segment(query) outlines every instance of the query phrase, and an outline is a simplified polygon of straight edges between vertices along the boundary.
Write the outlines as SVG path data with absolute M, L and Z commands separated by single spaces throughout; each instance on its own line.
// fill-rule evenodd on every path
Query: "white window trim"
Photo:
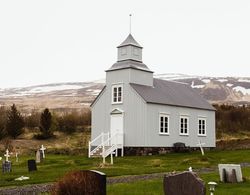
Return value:
M 206 137 L 207 135 L 207 121 L 205 117 L 199 117 L 198 120 L 198 136 L 202 137 Z M 200 134 L 199 131 L 199 120 L 204 120 L 205 122 L 205 134 Z
M 184 136 L 189 136 L 189 117 L 186 115 L 181 115 L 179 121 L 179 135 Z M 187 133 L 181 133 L 181 120 L 182 118 L 187 119 Z
M 169 114 L 163 113 L 159 113 L 159 120 L 158 125 L 159 123 L 159 135 L 169 135 L 169 127 L 170 119 Z M 168 124 L 167 128 L 168 132 L 167 133 L 165 132 L 161 132 L 161 117 L 167 117 L 168 119 Z
M 114 104 L 122 104 L 123 102 L 123 85 L 121 84 L 114 84 L 112 85 L 111 94 L 112 92 L 111 97 L 111 103 Z M 121 101 L 117 102 L 114 102 L 114 88 L 115 88 L 119 89 L 117 88 L 121 87 Z

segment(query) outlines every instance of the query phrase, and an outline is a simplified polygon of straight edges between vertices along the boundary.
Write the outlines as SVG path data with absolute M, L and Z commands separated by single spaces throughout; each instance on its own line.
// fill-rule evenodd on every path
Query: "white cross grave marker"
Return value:
M 6 162 L 9 162 L 9 159 L 8 158 L 10 157 L 8 149 L 6 150 L 6 154 L 3 155 L 6 157 Z
M 42 152 L 43 158 L 45 158 L 45 151 L 46 149 L 42 144 L 40 149 Z
M 201 143 L 200 139 L 199 141 L 200 142 L 196 145 L 199 146 L 202 154 L 203 157 L 204 155 L 204 151 L 202 147 L 202 145 L 205 145 L 205 143 Z

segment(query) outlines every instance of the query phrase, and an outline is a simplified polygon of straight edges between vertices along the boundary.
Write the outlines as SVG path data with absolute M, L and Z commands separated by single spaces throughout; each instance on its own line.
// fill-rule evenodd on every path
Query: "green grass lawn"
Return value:
M 108 186 L 108 194 L 111 195 L 129 195 L 133 194 L 140 195 L 159 195 L 163 194 L 163 180 L 161 179 L 154 179 L 156 180 L 140 181 L 132 183 L 120 184 L 113 184 Z M 246 195 L 250 194 L 250 168 L 244 168 L 243 171 L 243 175 L 248 178 L 247 179 L 246 181 L 242 183 L 232 184 L 227 183 L 227 184 L 219 182 L 219 177 L 218 173 L 210 173 L 198 175 L 206 182 L 206 184 L 210 181 L 215 181 L 219 184 L 216 188 L 216 195 L 235 195 L 242 194 Z M 207 195 L 209 195 L 209 188 L 210 187 L 206 186 L 207 190 Z
M 75 170 L 80 170 L 93 169 L 101 171 L 107 174 L 108 177 L 127 175 L 135 175 L 162 172 L 181 171 L 186 170 L 190 165 L 195 169 L 207 167 L 217 167 L 217 163 L 233 163 L 250 162 L 250 150 L 237 150 L 235 151 L 213 151 L 207 152 L 205 157 L 201 156 L 200 152 L 184 153 L 173 153 L 164 155 L 152 156 L 142 156 L 122 157 L 114 158 L 114 165 L 107 166 L 104 168 L 100 168 L 101 159 L 89 159 L 84 156 L 77 156 L 57 155 L 47 154 L 44 162 L 38 164 L 38 171 L 29 173 L 27 169 L 27 160 L 35 157 L 33 156 L 19 156 L 19 163 L 15 162 L 15 158 L 11 159 L 13 163 L 12 173 L 0 173 L 0 186 L 12 186 L 30 184 L 54 182 L 68 171 Z M 118 191 L 130 193 L 129 189 L 136 192 L 133 194 L 145 194 L 144 192 L 151 194 L 162 194 L 162 180 L 153 180 L 151 181 L 141 181 L 134 184 L 115 184 L 107 186 L 109 194 L 123 194 Z M 233 194 L 237 191 L 242 192 L 242 194 L 250 194 L 250 168 L 243 168 L 243 175 L 246 179 L 246 182 L 241 184 L 220 184 L 218 188 L 218 192 L 225 190 L 229 190 L 229 194 Z M 215 173 L 203 174 L 201 176 L 206 182 L 213 181 L 219 182 L 219 177 L 217 172 L 213 172 Z M 13 179 L 22 176 L 30 176 L 30 180 L 22 181 L 16 181 Z

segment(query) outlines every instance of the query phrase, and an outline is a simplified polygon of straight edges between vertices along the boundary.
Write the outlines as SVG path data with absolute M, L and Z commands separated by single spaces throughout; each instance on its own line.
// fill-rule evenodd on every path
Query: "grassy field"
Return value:
M 208 168 L 216 168 L 218 163 L 235 163 L 250 162 L 250 150 L 237 150 L 235 151 L 213 151 L 207 152 L 205 157 L 201 156 L 200 152 L 184 153 L 173 153 L 164 155 L 152 156 L 142 156 L 120 157 L 114 159 L 114 165 L 108 165 L 102 168 L 101 166 L 101 159 L 89 159 L 85 156 L 73 155 L 74 156 L 62 155 L 47 155 L 45 161 L 39 164 L 38 165 L 38 171 L 34 172 L 28 172 L 27 167 L 27 160 L 35 157 L 33 156 L 19 156 L 19 162 L 15 162 L 14 158 L 11 159 L 13 164 L 12 173 L 0 173 L 0 186 L 11 186 L 29 184 L 41 183 L 54 182 L 68 171 L 75 170 L 80 170 L 93 169 L 101 171 L 107 174 L 108 177 L 127 175 L 136 175 L 150 173 L 164 172 L 181 171 L 186 170 L 190 166 L 196 169 L 207 167 Z M 30 180 L 22 181 L 16 181 L 13 179 L 22 176 L 30 176 Z M 212 179 L 218 182 L 218 177 Z M 155 181 L 151 183 L 154 185 Z
M 141 181 L 132 183 L 124 184 L 115 184 L 108 186 L 108 194 L 111 195 L 129 195 L 133 194 L 140 195 L 159 195 L 163 194 L 163 180 L 161 179 L 154 179 L 156 180 Z M 236 184 L 228 184 L 220 183 L 219 181 L 219 177 L 218 173 L 209 173 L 198 175 L 207 183 L 210 181 L 215 181 L 219 184 L 216 188 L 216 195 L 234 195 L 243 194 L 245 195 L 250 194 L 250 168 L 244 168 L 243 171 L 243 175 L 245 176 L 246 180 L 245 182 Z M 207 195 L 209 195 L 208 188 L 210 187 L 206 186 L 207 191 Z

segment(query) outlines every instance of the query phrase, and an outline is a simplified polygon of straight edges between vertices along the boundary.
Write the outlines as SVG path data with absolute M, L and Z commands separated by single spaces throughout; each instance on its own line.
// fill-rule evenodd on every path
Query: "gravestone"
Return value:
M 46 149 L 42 144 L 40 150 L 42 154 L 42 158 L 44 159 L 45 157 L 45 151 Z
M 231 181 L 233 183 L 237 183 L 237 181 L 236 170 L 234 169 L 232 169 L 232 172 L 229 176 L 229 181 Z
M 36 153 L 36 163 L 40 163 L 42 159 L 41 150 L 37 150 Z
M 91 191 L 93 191 L 95 195 L 96 194 L 99 194 L 106 195 L 106 175 L 104 173 L 94 170 L 89 170 L 91 171 L 86 171 L 86 175 L 90 183 L 89 184 L 91 185 L 87 185 L 85 186 L 86 192 Z M 91 186 L 96 186 L 96 189 L 94 189 L 94 192 L 93 189 L 91 189 Z
M 183 173 L 179 173 L 171 175 L 165 175 L 164 178 L 163 184 L 164 190 L 164 194 L 167 195 L 205 195 L 206 193 L 206 188 L 204 183 L 195 173 L 191 172 L 181 172 Z
M 189 149 L 191 149 L 184 144 L 186 143 L 178 142 L 176 143 L 174 143 L 173 146 L 173 151 L 178 153 L 179 152 L 189 152 Z
M 16 158 L 16 162 L 20 161 L 19 160 L 18 155 L 20 154 L 16 152 L 15 154 Z
M 28 169 L 29 173 L 31 171 L 36 171 L 37 169 L 36 165 L 36 161 L 33 159 L 29 160 L 28 161 Z
M 13 171 L 12 170 L 11 162 L 9 161 L 4 161 L 2 164 L 2 172 L 5 173 Z
M 232 183 L 241 182 L 243 181 L 241 169 L 241 166 L 238 164 L 220 164 L 218 165 L 220 177 L 220 181 L 224 182 L 228 182 Z
M 6 151 L 6 154 L 4 154 L 5 158 L 6 158 L 6 162 L 10 161 L 9 160 L 10 154 L 8 148 Z
M 200 139 L 199 141 L 200 142 L 196 145 L 199 146 L 202 156 L 204 156 L 205 155 L 204 150 L 202 146 L 206 144 L 205 143 L 201 143 Z

